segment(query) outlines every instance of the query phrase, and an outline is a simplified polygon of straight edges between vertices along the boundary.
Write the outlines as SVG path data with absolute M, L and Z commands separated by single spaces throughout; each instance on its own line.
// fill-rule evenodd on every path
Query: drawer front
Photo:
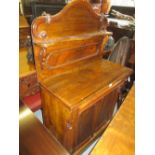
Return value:
M 32 46 L 32 42 L 31 45 L 28 45 L 28 41 L 27 37 L 32 35 L 31 34 L 31 33 L 29 28 L 23 28 L 19 29 L 19 46 L 20 48 L 30 46 Z
M 27 39 L 25 37 L 24 39 L 20 39 L 19 42 L 19 47 L 22 48 L 27 47 Z
M 20 98 L 22 98 L 28 96 L 33 95 L 40 91 L 39 84 L 37 81 L 37 77 L 36 73 L 20 78 L 19 81 L 19 88 Z
M 20 28 L 19 31 L 19 39 L 26 39 L 29 34 L 30 37 L 31 33 L 30 28 Z

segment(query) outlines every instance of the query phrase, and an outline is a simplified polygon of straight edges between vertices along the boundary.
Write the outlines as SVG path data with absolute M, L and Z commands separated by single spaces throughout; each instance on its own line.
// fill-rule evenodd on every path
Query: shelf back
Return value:
M 73 70 L 76 64 L 82 61 L 85 61 L 93 57 L 102 56 L 104 47 L 106 44 L 111 33 L 106 31 L 107 24 L 107 20 L 103 15 L 99 15 L 94 12 L 91 6 L 88 1 L 82 0 L 74 0 L 69 3 L 57 14 L 52 16 L 49 14 L 44 13 L 42 16 L 38 17 L 33 21 L 31 30 L 33 41 L 34 52 L 36 67 L 38 75 L 38 81 L 45 80 L 51 76 L 55 76 L 64 73 L 68 71 Z

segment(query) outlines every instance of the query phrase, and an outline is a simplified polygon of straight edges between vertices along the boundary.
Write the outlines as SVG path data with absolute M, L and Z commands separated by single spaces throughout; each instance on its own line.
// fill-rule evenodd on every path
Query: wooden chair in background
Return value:
M 109 56 L 108 60 L 115 63 L 119 64 L 123 66 L 128 66 L 128 64 L 130 56 L 130 48 L 131 42 L 129 38 L 125 36 L 121 38 L 115 43 L 115 44 L 110 55 Z M 120 94 L 118 100 L 118 108 L 119 108 L 122 102 L 126 96 L 133 83 L 133 79 L 132 81 L 131 78 L 132 74 L 124 84 L 124 88 L 123 86 L 121 90 L 120 89 Z
M 109 56 L 108 60 L 113 62 L 116 63 L 120 64 L 124 66 L 126 66 L 129 56 L 130 52 L 130 39 L 128 37 L 124 36 L 125 37 L 120 38 L 115 44 L 110 55 Z

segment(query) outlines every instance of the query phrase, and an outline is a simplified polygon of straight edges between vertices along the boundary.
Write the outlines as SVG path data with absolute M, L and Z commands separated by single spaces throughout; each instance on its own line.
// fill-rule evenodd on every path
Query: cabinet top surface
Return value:
M 23 16 L 19 16 L 19 28 L 26 28 L 30 27 L 25 17 Z
M 26 48 L 20 48 L 19 51 L 20 51 L 19 54 L 19 76 L 20 78 L 34 73 L 37 72 L 35 70 L 35 66 L 33 64 L 29 64 L 27 61 L 27 56 L 26 58 L 27 52 Z
M 123 154 L 128 155 L 133 155 L 135 154 L 134 151 L 135 150 L 134 145 L 135 145 L 134 140 L 134 135 L 135 137 L 134 130 L 134 122 L 135 124 L 134 118 L 135 112 L 134 114 L 135 106 L 134 108 L 135 92 L 135 87 L 133 86 L 127 97 L 114 118 L 99 141 L 92 152 L 91 155 L 96 155 L 100 154 L 109 155 Z
M 81 102 L 88 102 L 93 99 L 91 98 L 97 96 L 100 94 L 102 94 L 109 89 L 111 89 L 126 78 L 127 76 L 131 74 L 131 70 L 125 67 L 123 67 L 118 64 L 114 64 L 106 60 L 104 60 L 100 58 L 94 58 L 86 61 L 80 64 L 79 62 L 77 69 L 68 73 L 59 76 L 53 77 L 52 77 L 42 83 L 42 85 L 46 88 L 53 94 L 63 101 L 67 106 L 72 107 L 76 105 Z

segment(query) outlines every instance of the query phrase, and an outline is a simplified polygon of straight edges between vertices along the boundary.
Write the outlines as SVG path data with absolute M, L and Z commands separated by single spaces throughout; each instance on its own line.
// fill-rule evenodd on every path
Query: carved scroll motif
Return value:
M 43 47 L 40 52 L 40 65 L 42 70 L 44 65 L 45 64 L 46 56 L 46 49 L 47 48 Z

